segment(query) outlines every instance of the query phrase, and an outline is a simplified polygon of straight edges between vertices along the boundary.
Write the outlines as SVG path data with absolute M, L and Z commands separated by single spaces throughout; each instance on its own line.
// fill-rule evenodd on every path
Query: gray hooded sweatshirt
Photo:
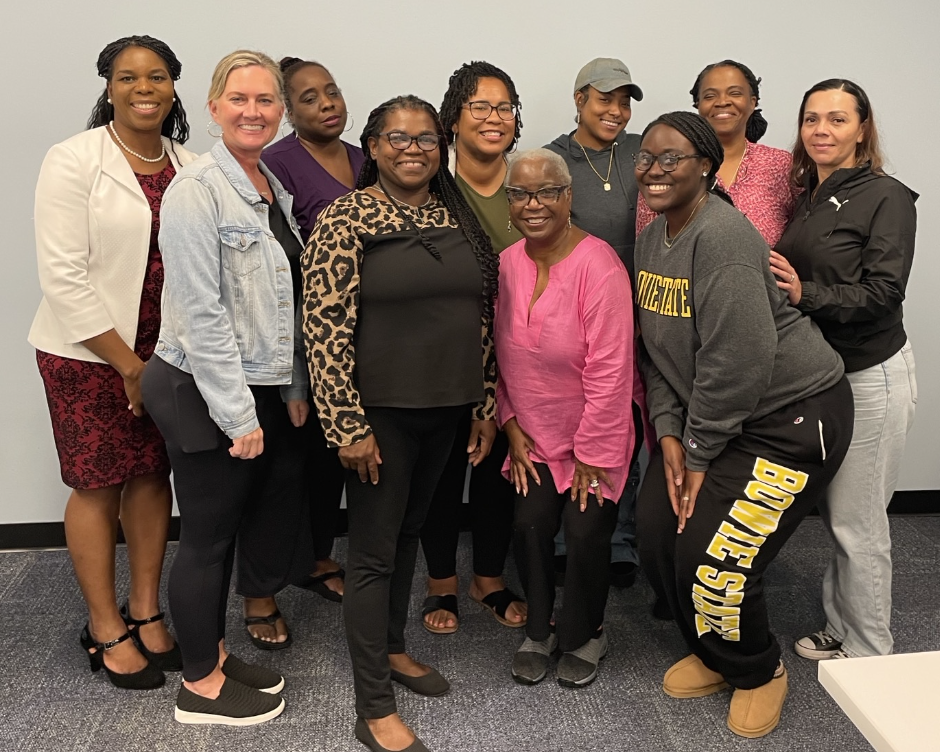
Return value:
M 558 154 L 565 160 L 572 177 L 572 222 L 584 231 L 602 239 L 612 246 L 628 270 L 632 281 L 634 277 L 634 253 L 637 197 L 638 190 L 634 175 L 633 153 L 639 151 L 641 140 L 639 135 L 621 132 L 610 148 L 597 151 L 587 147 L 582 148 L 574 139 L 574 132 L 559 137 L 545 147 Z M 598 174 L 604 177 L 610 164 L 610 191 L 604 191 L 604 181 L 593 171 L 585 158 L 585 151 Z M 615 149 L 611 165 L 611 148 Z

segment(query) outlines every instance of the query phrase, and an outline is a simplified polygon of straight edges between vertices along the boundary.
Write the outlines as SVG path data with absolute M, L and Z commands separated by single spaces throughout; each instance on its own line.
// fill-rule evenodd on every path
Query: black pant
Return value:
M 574 651 L 592 638 L 603 623 L 609 587 L 609 568 L 611 539 L 617 520 L 618 506 L 609 499 L 600 507 L 591 495 L 585 512 L 581 512 L 579 502 L 571 502 L 570 491 L 558 493 L 548 466 L 542 463 L 533 463 L 541 480 L 541 486 L 529 480 L 527 496 L 517 495 L 514 528 L 516 559 L 528 603 L 526 634 L 532 640 L 541 641 L 548 639 L 555 598 L 554 573 L 554 536 L 563 525 L 567 549 L 564 604 L 555 622 L 561 651 Z
M 350 471 L 345 474 L 349 525 L 347 574 L 343 604 L 346 633 L 353 666 L 357 714 L 364 718 L 381 718 L 397 711 L 391 683 L 388 655 L 406 652 L 404 635 L 420 532 L 437 483 L 451 449 L 460 416 L 467 411 L 466 406 L 421 409 L 366 407 L 366 415 L 378 445 L 382 460 L 377 484 L 361 482 L 357 473 Z
M 327 445 L 322 426 L 317 418 L 316 407 L 312 403 L 309 417 L 304 427 L 305 460 L 307 481 L 310 527 L 314 557 L 318 562 L 330 558 L 336 536 L 345 478 L 345 473 L 338 457 L 338 450 Z
M 780 647 L 769 627 L 763 588 L 764 571 L 809 511 L 824 498 L 826 489 L 840 466 L 851 441 L 854 411 L 852 393 L 845 378 L 833 388 L 744 425 L 744 429 L 711 464 L 683 533 L 677 534 L 677 521 L 668 499 L 661 451 L 655 450 L 638 501 L 638 528 L 641 559 L 656 590 L 664 595 L 692 652 L 710 669 L 721 674 L 735 688 L 750 689 L 770 682 L 780 659 Z
M 470 484 L 468 496 L 473 548 L 473 573 L 483 577 L 498 577 L 502 576 L 512 536 L 514 489 L 502 474 L 502 467 L 508 453 L 508 440 L 501 430 L 497 435 L 491 452 L 478 466 L 471 469 Z M 421 533 L 421 542 L 427 563 L 429 576 L 437 580 L 456 576 L 456 561 L 463 496 L 468 464 L 467 446 L 470 433 L 471 412 L 467 411 L 461 418 L 452 450 L 437 487 Z
M 276 386 L 250 386 L 264 437 L 264 452 L 252 461 L 234 458 L 228 453 L 232 442 L 213 424 L 216 439 L 211 442 L 205 401 L 179 404 L 173 395 L 187 385 L 183 372 L 154 357 L 145 371 L 144 402 L 167 441 L 181 525 L 179 546 L 168 579 L 169 604 L 184 663 L 183 678 L 195 682 L 211 673 L 218 663 L 218 642 L 224 638 L 227 600 L 237 541 L 239 552 L 237 591 L 246 597 L 269 597 L 288 585 L 301 525 L 304 492 L 302 447 Z M 201 431 L 201 446 L 189 446 L 193 435 Z M 202 426 L 189 426 L 198 411 Z M 202 451 L 182 451 L 182 445 Z

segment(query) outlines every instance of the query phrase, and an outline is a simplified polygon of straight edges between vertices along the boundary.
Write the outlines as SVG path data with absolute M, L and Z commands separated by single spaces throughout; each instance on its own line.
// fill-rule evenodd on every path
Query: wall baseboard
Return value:
M 43 522 L 41 523 L 0 524 L 0 550 L 23 549 L 60 548 L 66 545 L 63 522 Z M 919 490 L 917 491 L 900 491 L 895 493 L 888 510 L 891 515 L 940 515 L 940 490 Z M 169 540 L 174 541 L 179 539 L 180 522 L 179 517 L 173 517 L 170 524 Z M 345 535 L 347 530 L 346 509 L 341 509 L 338 519 L 337 535 Z M 462 509 L 461 529 L 469 530 L 469 517 L 466 505 Z M 119 542 L 124 543 L 124 536 L 119 529 Z

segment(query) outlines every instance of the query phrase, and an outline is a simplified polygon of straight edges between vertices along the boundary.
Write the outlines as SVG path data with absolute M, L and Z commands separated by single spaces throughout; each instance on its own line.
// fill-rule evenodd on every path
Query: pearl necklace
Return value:
M 159 156 L 155 158 L 148 158 L 132 150 L 125 144 L 116 131 L 112 120 L 108 125 L 109 130 L 119 145 L 128 153 L 146 163 L 157 163 L 164 159 L 166 155 L 166 149 L 164 143 L 161 138 L 161 152 Z

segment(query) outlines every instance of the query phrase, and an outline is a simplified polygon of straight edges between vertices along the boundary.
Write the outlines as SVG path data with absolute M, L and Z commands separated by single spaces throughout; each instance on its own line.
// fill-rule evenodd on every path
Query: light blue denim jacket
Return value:
M 192 375 L 213 419 L 230 438 L 240 437 L 259 427 L 254 400 L 248 385 L 280 385 L 283 400 L 306 398 L 309 381 L 301 343 L 296 337 L 292 280 L 287 256 L 269 228 L 268 208 L 240 165 L 221 141 L 208 153 L 181 169 L 164 194 L 161 207 L 159 242 L 165 270 L 161 328 L 155 355 Z M 291 210 L 293 198 L 263 163 L 259 163 L 298 241 L 302 243 Z

